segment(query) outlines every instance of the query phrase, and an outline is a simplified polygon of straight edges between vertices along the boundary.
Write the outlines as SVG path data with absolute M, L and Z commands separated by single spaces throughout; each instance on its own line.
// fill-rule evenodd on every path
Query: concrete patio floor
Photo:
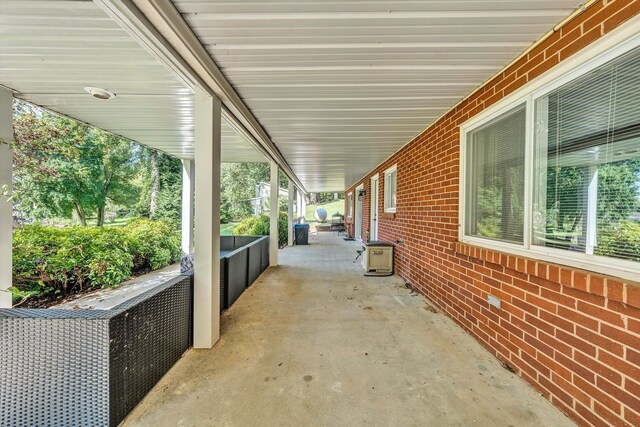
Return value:
M 125 426 L 401 426 L 566 426 L 574 424 L 523 380 L 502 367 L 500 363 L 447 317 L 433 309 L 427 300 L 405 288 L 403 281 L 397 277 L 378 278 L 364 277 L 359 264 L 353 263 L 358 245 L 332 233 L 319 233 L 311 236 L 311 245 L 280 250 L 280 267 L 268 269 L 222 318 L 222 338 L 212 350 L 191 350 L 163 378 L 124 422 Z

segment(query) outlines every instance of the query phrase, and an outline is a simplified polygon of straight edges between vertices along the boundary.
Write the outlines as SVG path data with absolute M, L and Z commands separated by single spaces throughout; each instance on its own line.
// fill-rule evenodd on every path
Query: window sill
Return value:
M 479 247 L 545 262 L 587 271 L 592 272 L 606 276 L 611 276 L 634 282 L 640 283 L 640 276 L 638 273 L 638 263 L 614 258 L 609 258 L 597 256 L 587 256 L 583 254 L 557 249 L 533 246 L 527 249 L 520 244 L 516 244 L 480 238 L 472 236 L 464 236 L 462 242 Z
M 396 213 L 394 212 L 384 212 L 380 214 L 380 217 L 383 219 L 395 219 L 396 215 Z
M 519 273 L 526 274 L 551 282 L 582 291 L 587 292 L 640 308 L 640 282 L 626 278 L 611 277 L 612 273 L 596 272 L 579 267 L 564 264 L 560 265 L 551 261 L 539 258 L 536 252 L 530 251 L 526 254 L 516 253 L 510 249 L 508 254 L 500 250 L 483 247 L 472 243 L 457 241 L 454 250 L 457 255 L 463 256 L 501 266 Z M 626 286 L 626 293 L 621 291 Z

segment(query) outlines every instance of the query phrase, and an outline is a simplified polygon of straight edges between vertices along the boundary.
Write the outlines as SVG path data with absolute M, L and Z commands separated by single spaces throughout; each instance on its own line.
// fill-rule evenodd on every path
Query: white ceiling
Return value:
M 345 189 L 417 135 L 454 104 L 493 75 L 574 10 L 582 2 L 578 0 L 172 0 L 179 11 L 274 142 L 308 191 L 330 191 Z M 80 0 L 0 0 L 0 84 L 15 90 L 18 97 L 184 158 L 193 158 L 193 94 L 185 85 L 92 2 Z M 248 140 L 226 123 L 223 129 L 223 161 L 265 161 Z M 99 101 L 83 92 L 84 86 L 99 86 L 117 93 L 115 100 Z
M 364 0 L 173 0 L 174 4 L 269 135 L 309 192 L 345 189 L 418 134 L 458 101 L 506 65 L 579 6 L 580 0 L 419 0 L 402 1 Z
M 194 120 L 194 98 L 191 90 L 187 88 L 91 1 L 29 0 L 0 0 L 0 84 L 15 91 L 17 97 L 161 150 L 181 158 L 193 158 Z M 222 138 L 222 161 L 264 162 L 265 158 L 253 148 L 249 140 L 237 132 L 227 121 L 223 119 Z M 85 86 L 101 87 L 116 93 L 116 98 L 106 101 L 93 98 L 84 91 Z

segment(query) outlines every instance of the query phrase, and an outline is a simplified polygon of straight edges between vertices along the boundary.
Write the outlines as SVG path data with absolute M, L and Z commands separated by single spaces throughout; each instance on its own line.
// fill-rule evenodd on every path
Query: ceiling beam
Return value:
M 418 49 L 433 48 L 441 48 L 445 49 L 460 48 L 467 48 L 474 49 L 486 47 L 507 48 L 527 48 L 531 43 L 523 42 L 504 41 L 496 42 L 488 42 L 468 41 L 466 42 L 372 42 L 348 43 L 254 43 L 232 44 L 216 43 L 213 48 L 220 51 L 237 50 L 272 50 L 295 49 L 299 50 L 320 49 L 389 49 L 414 48 Z
M 544 17 L 563 17 L 572 12 L 571 8 L 562 9 L 536 10 L 488 10 L 444 11 L 396 11 L 392 10 L 373 12 L 363 12 L 359 11 L 347 12 L 291 12 L 271 13 L 267 12 L 253 13 L 242 12 L 234 13 L 207 12 L 195 14 L 189 12 L 188 16 L 202 20 L 213 19 L 221 21 L 226 20 L 240 20 L 245 21 L 250 20 L 259 21 L 290 20 L 300 21 L 307 20 L 367 20 L 378 19 L 382 20 L 389 19 L 458 19 L 469 18 L 473 19 L 490 18 L 521 18 Z

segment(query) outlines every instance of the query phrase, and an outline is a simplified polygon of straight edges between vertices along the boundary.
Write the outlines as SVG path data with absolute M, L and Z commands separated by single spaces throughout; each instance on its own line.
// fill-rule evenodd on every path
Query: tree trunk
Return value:
M 334 193 L 334 201 L 337 200 L 339 200 L 339 196 L 338 193 Z
M 150 206 L 149 210 L 150 212 L 150 217 L 154 217 L 157 209 L 159 186 L 160 182 L 159 181 L 158 155 L 158 152 L 154 150 L 151 155 L 151 183 Z
M 101 227 L 104 225 L 105 215 L 105 206 L 101 206 L 98 208 L 97 217 L 97 226 Z
M 113 173 L 110 173 L 105 179 L 102 190 L 103 194 L 103 199 L 99 205 L 97 211 L 97 226 L 101 227 L 104 225 L 106 208 L 107 198 L 109 194 L 110 186 L 111 181 L 113 177 Z
M 86 218 L 86 214 L 84 210 L 78 203 L 74 203 L 74 207 L 79 219 L 82 226 L 86 226 L 87 225 Z

